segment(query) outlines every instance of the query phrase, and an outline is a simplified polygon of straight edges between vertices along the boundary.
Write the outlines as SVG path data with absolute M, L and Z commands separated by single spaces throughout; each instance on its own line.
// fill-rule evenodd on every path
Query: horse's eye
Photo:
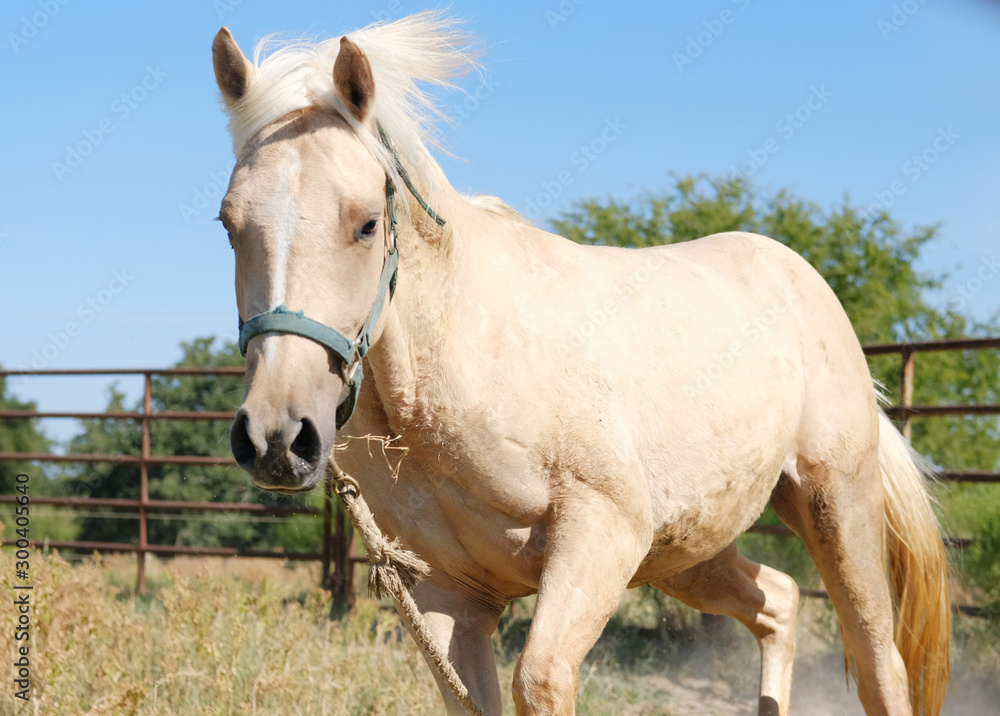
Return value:
M 373 236 L 377 228 L 377 220 L 370 220 L 363 226 L 361 232 L 363 237 L 368 237 Z

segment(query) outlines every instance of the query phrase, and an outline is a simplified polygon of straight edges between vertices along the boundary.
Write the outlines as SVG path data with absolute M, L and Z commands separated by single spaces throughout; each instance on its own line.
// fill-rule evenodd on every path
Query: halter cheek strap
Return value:
M 373 332 L 386 303 L 394 294 L 398 273 L 398 252 L 393 245 L 385 260 L 375 301 L 357 337 L 352 341 L 335 329 L 305 316 L 302 311 L 291 311 L 283 304 L 270 311 L 256 315 L 244 323 L 241 318 L 239 339 L 241 354 L 245 357 L 249 341 L 259 334 L 270 332 L 297 334 L 309 338 L 329 349 L 340 360 L 342 377 L 349 393 L 337 410 L 337 429 L 341 428 L 350 418 L 356 406 L 363 377 L 362 359 L 370 349 Z
M 370 349 L 373 334 L 384 307 L 394 294 L 398 276 L 398 251 L 396 245 L 396 232 L 395 189 L 388 176 L 386 182 L 386 204 L 388 224 L 387 250 L 374 302 L 356 338 L 351 340 L 335 329 L 305 316 L 302 311 L 291 311 L 284 305 L 254 316 L 245 322 L 239 318 L 239 345 L 241 354 L 245 357 L 250 340 L 259 334 L 271 332 L 296 334 L 311 339 L 327 348 L 340 360 L 341 372 L 348 394 L 337 410 L 337 429 L 341 429 L 351 417 L 356 406 L 363 377 L 362 360 Z M 400 162 L 398 154 L 384 130 L 378 125 L 379 136 L 386 148 L 392 152 L 397 171 L 422 208 L 442 227 L 446 222 L 426 202 L 416 189 Z

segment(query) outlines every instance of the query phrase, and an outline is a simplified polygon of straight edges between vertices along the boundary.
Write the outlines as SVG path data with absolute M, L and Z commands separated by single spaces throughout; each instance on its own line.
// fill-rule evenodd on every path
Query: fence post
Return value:
M 901 350 L 902 363 L 901 368 L 901 384 L 900 417 L 903 423 L 902 428 L 902 434 L 909 442 L 912 431 L 910 409 L 913 403 L 914 360 L 915 352 L 911 346 L 903 346 Z
M 144 383 L 143 416 L 141 420 L 142 434 L 142 443 L 140 467 L 139 541 L 137 556 L 138 564 L 137 593 L 144 594 L 146 589 L 145 559 L 146 549 L 148 545 L 146 508 L 149 502 L 148 475 L 148 462 L 151 455 L 150 444 L 150 417 L 152 410 L 151 394 L 152 388 L 151 373 L 144 373 Z
M 329 478 L 324 480 L 324 495 L 322 516 L 321 573 L 321 588 L 332 591 L 332 586 L 330 570 L 331 561 L 332 501 L 332 482 Z
M 334 529 L 332 544 L 332 557 L 334 572 L 330 581 L 331 585 L 330 589 L 333 602 L 331 610 L 331 614 L 338 617 L 345 614 L 354 605 L 353 582 L 353 563 L 351 559 L 351 543 L 354 538 L 345 512 L 338 499 L 336 506 Z M 331 498 L 328 502 L 332 511 L 334 504 Z

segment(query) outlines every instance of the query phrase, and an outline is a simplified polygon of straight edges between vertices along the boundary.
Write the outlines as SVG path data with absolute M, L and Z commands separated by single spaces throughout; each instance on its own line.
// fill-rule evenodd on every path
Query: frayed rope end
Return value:
M 380 560 L 372 559 L 369 573 L 368 586 L 369 595 L 381 599 L 384 595 L 397 596 L 403 591 L 411 591 L 416 584 L 428 576 L 430 571 L 429 565 L 414 553 L 401 547 L 397 539 L 384 545 Z

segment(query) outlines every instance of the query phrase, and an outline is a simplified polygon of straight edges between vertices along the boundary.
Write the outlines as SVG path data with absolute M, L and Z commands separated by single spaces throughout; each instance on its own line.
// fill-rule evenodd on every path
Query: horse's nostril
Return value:
M 257 456 L 257 450 L 249 435 L 249 420 L 245 412 L 241 411 L 237 415 L 231 428 L 230 439 L 232 452 L 238 464 L 248 472 L 254 468 Z
M 298 434 L 290 446 L 290 452 L 313 468 L 318 464 L 321 458 L 321 440 L 315 424 L 309 418 L 303 418 L 301 422 L 301 426 Z

